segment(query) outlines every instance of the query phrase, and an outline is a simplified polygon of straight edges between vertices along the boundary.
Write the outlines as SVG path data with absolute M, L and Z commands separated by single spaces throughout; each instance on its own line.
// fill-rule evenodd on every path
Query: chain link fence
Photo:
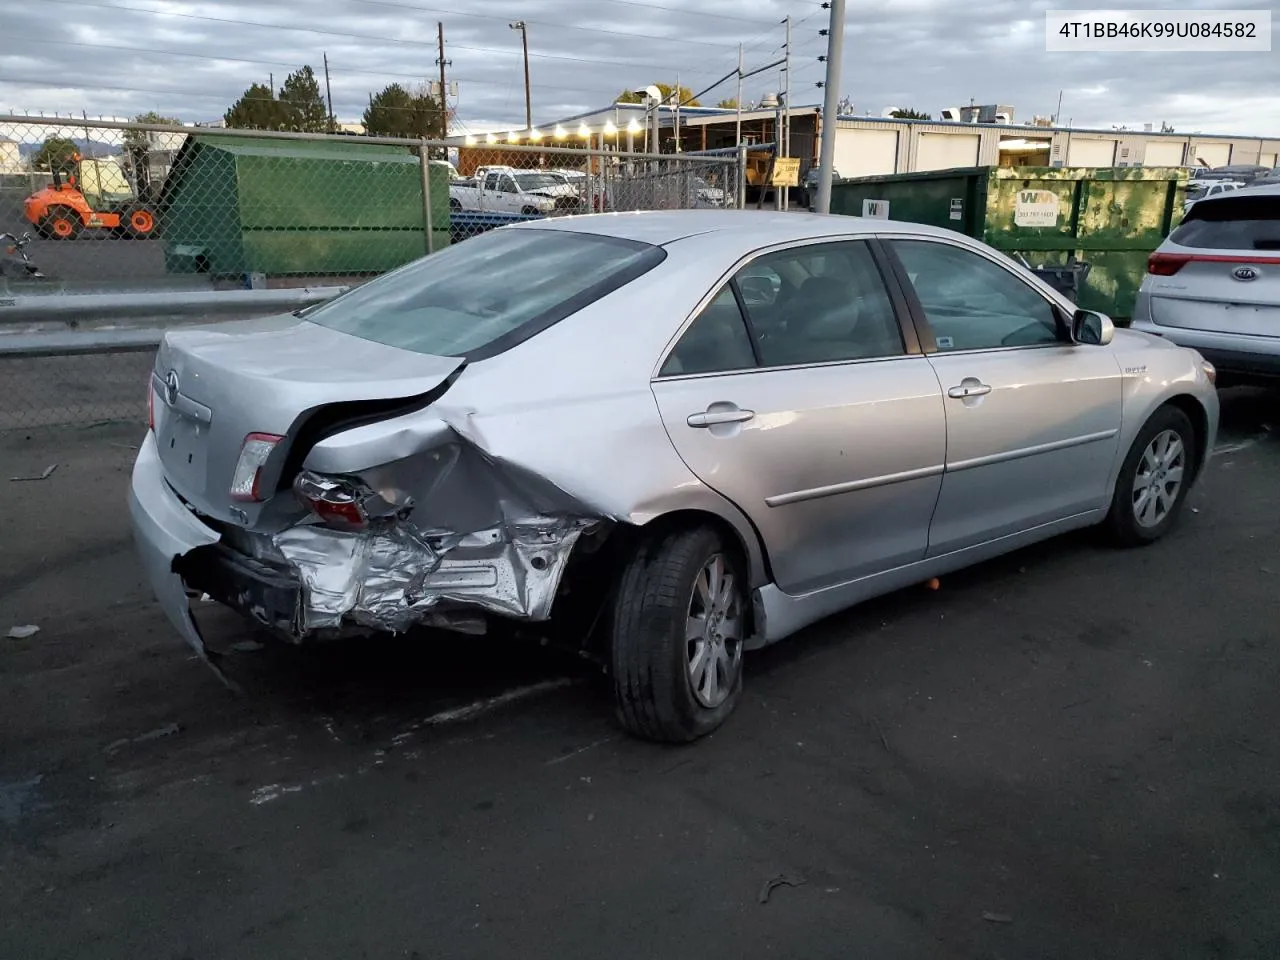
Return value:
M 325 296 L 325 288 L 350 286 L 487 230 L 522 220 L 612 211 L 735 207 L 740 169 L 737 155 L 641 154 L 615 149 L 604 135 L 578 140 L 578 145 L 470 146 L 436 141 L 0 116 L 0 429 L 146 416 L 139 400 L 151 351 L 139 348 L 136 331 L 230 317 L 224 309 L 212 317 L 195 303 L 209 303 L 209 293 L 237 291 L 237 317 L 281 312 L 265 293 L 300 287 Z M 50 338 L 68 349 L 62 354 L 44 342 Z M 121 347 L 120 331 L 132 331 L 127 347 Z M 244 291 L 264 291 L 261 303 Z

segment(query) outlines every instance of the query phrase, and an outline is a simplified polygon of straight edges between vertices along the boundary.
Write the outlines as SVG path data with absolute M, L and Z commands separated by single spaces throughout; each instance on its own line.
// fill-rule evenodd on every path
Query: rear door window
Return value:
M 843 241 L 800 246 L 763 255 L 741 269 L 736 277 L 762 366 L 798 365 L 900 356 L 905 352 L 898 320 L 883 280 L 865 241 Z
M 382 276 L 302 314 L 310 322 L 382 344 L 426 354 L 480 359 L 510 347 L 648 272 L 666 258 L 663 248 L 631 240 L 559 230 L 500 228 L 459 243 Z
M 1280 251 L 1280 196 L 1251 196 L 1235 190 L 1221 195 L 1204 199 L 1195 204 L 1184 220 L 1169 236 L 1172 242 L 1185 247 L 1236 250 Z

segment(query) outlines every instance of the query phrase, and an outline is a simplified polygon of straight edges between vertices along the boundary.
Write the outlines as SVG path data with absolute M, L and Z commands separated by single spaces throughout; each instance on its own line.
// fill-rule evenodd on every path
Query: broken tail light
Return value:
M 258 502 L 262 500 L 260 487 L 261 471 L 270 455 L 283 437 L 264 433 L 250 433 L 245 437 L 233 475 L 229 495 L 233 500 Z
M 369 513 L 364 504 L 375 494 L 350 481 L 341 478 L 324 476 L 305 470 L 297 476 L 293 485 L 294 493 L 304 505 L 326 524 L 344 529 L 363 528 L 369 523 Z

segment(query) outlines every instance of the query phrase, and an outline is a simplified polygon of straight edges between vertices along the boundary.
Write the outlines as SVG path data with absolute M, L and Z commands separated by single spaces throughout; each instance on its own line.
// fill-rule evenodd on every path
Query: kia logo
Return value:
M 1251 281 L 1256 279 L 1259 275 L 1257 270 L 1249 266 L 1240 266 L 1235 269 L 1232 274 L 1235 279 L 1242 281 Z

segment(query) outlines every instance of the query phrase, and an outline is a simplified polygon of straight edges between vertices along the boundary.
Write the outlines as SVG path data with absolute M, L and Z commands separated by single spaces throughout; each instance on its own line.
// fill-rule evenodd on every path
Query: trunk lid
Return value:
M 1151 317 L 1154 322 L 1163 326 L 1256 336 L 1280 336 L 1280 251 L 1262 254 L 1224 249 L 1184 249 L 1163 251 L 1166 257 L 1189 256 L 1172 276 L 1151 278 Z
M 176 492 L 199 511 L 222 521 L 253 526 L 264 504 L 232 500 L 229 490 L 245 436 L 255 433 L 283 436 L 261 473 L 268 490 L 274 490 L 286 462 L 296 461 L 291 448 L 305 424 L 319 411 L 339 411 L 349 417 L 410 404 L 417 397 L 425 406 L 463 364 L 463 359 L 417 353 L 366 340 L 289 315 L 168 332 L 158 351 L 151 383 L 157 445 L 167 480 Z

